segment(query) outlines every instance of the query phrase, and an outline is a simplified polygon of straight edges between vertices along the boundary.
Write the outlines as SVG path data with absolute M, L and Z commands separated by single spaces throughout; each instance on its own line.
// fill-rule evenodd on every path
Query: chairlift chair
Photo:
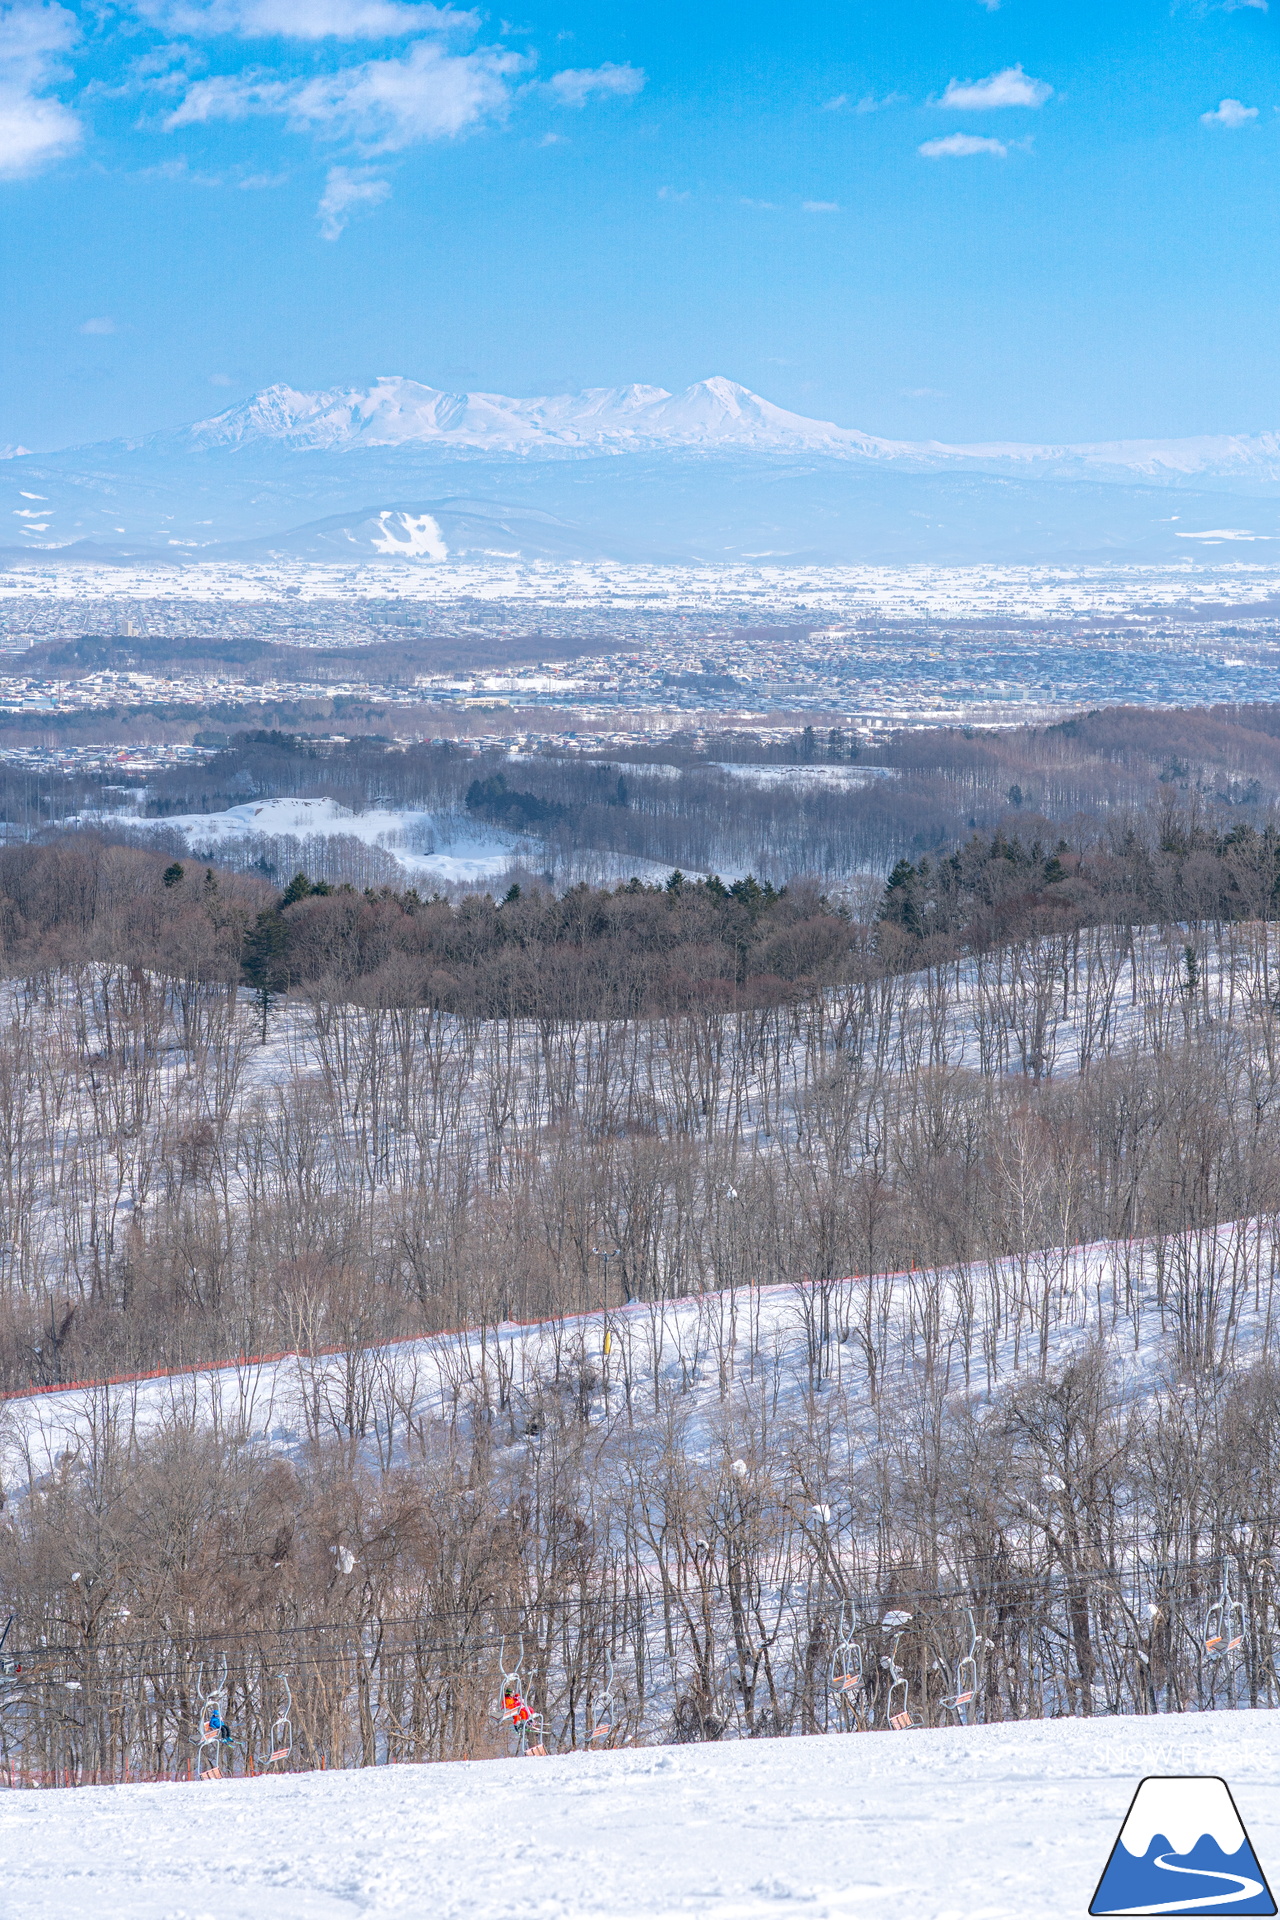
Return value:
M 954 1696 L 945 1698 L 942 1703 L 949 1711 L 955 1711 L 963 1724 L 969 1724 L 968 1711 L 977 1698 L 979 1687 L 979 1659 L 983 1641 L 976 1628 L 972 1608 L 966 1610 L 969 1628 L 969 1651 L 959 1659 L 956 1669 L 956 1688 Z
M 197 1691 L 202 1700 L 198 1722 L 197 1776 L 201 1781 L 222 1778 L 223 1747 L 230 1744 L 225 1718 L 227 1699 L 227 1660 L 223 1655 L 217 1682 L 207 1694 L 204 1690 L 203 1662 L 198 1672 Z
M 895 1731 L 911 1730 L 920 1727 L 923 1723 L 921 1716 L 910 1708 L 909 1701 L 910 1682 L 908 1677 L 898 1665 L 897 1656 L 902 1634 L 899 1630 L 895 1635 L 889 1655 L 885 1664 L 890 1676 L 890 1684 L 886 1708 L 889 1727 Z
M 1204 1649 L 1209 1658 L 1218 1659 L 1237 1652 L 1243 1644 L 1246 1630 L 1244 1603 L 1233 1599 L 1228 1581 L 1224 1579 L 1222 1594 L 1210 1607 L 1206 1616 L 1204 1635 Z
M 293 1732 L 291 1722 L 292 1701 L 291 1688 L 287 1675 L 282 1672 L 279 1677 L 285 1693 L 284 1710 L 272 1724 L 270 1734 L 270 1750 L 267 1761 L 268 1766 L 287 1762 L 293 1754 Z
M 507 1669 L 505 1658 L 505 1635 L 501 1643 L 500 1662 L 503 1678 L 500 1706 L 500 1715 L 517 1733 L 517 1756 L 546 1757 L 546 1748 L 542 1738 L 543 1717 L 532 1710 L 524 1699 L 520 1684 L 524 1653 L 523 1638 L 521 1634 L 516 1664 Z M 528 1743 L 530 1732 L 534 1735 L 533 1744 Z
M 592 1723 L 588 1741 L 593 1745 L 606 1743 L 613 1733 L 613 1695 L 614 1663 L 611 1653 L 606 1653 L 606 1679 L 604 1691 L 594 1706 Z
M 842 1608 L 838 1642 L 833 1651 L 831 1666 L 831 1684 L 841 1714 L 848 1727 L 855 1727 L 859 1704 L 864 1693 L 866 1680 L 863 1648 L 853 1637 L 854 1625 L 851 1610 Z

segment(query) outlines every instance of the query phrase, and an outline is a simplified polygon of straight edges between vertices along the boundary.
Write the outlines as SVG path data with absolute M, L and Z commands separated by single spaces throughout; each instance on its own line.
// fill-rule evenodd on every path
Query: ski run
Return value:
M 1259 1860 L 1273 1887 L 1280 1877 L 1280 1711 L 1147 1719 L 1067 1720 L 916 1732 L 901 1739 L 852 1735 L 624 1751 L 172 1785 L 138 1785 L 0 1794 L 0 1915 L 5 1920 L 59 1920 L 107 1914 L 126 1920 L 353 1920 L 372 1914 L 408 1920 L 588 1920 L 746 1920 L 791 1912 L 815 1920 L 1033 1920 L 1085 1915 L 1141 1776 L 1191 1774 L 1225 1776 Z

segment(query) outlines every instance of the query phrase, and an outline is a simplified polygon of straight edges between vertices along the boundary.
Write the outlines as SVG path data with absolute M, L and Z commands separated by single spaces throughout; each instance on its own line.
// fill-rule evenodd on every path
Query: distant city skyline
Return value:
M 111 8 L 17 0 L 0 11 L 0 443 L 45 449 L 163 428 L 206 416 L 277 380 L 308 390 L 403 375 L 437 387 L 530 396 L 639 382 L 676 390 L 718 372 L 803 415 L 899 439 L 1066 441 L 1252 432 L 1280 427 L 1275 222 L 1280 166 L 1280 46 L 1267 0 L 1139 0 L 1062 9 L 1040 0 L 905 0 L 897 7 L 819 4 L 792 20 L 766 7 L 533 4 L 515 21 L 415 0 L 136 0 Z

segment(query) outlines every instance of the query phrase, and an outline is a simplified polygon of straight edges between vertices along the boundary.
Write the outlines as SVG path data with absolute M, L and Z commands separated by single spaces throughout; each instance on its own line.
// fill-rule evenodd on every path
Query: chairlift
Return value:
M 501 1641 L 500 1664 L 503 1678 L 500 1707 L 501 1718 L 509 1724 L 517 1734 L 517 1756 L 546 1757 L 546 1748 L 542 1738 L 543 1721 L 541 1714 L 535 1713 L 525 1701 L 521 1688 L 521 1675 L 524 1655 L 523 1636 L 517 1641 L 519 1649 L 514 1667 L 507 1668 L 505 1657 L 505 1635 Z M 532 1732 L 533 1744 L 528 1742 Z
M 592 1745 L 606 1743 L 613 1733 L 613 1697 L 614 1663 L 611 1653 L 606 1652 L 606 1679 L 604 1691 L 594 1705 L 589 1740 Z
M 909 1705 L 910 1681 L 898 1664 L 897 1657 L 902 1634 L 899 1630 L 895 1635 L 889 1655 L 884 1663 L 890 1676 L 890 1684 L 886 1708 L 889 1727 L 895 1731 L 911 1730 L 920 1727 L 923 1723 L 920 1715 L 912 1711 Z M 887 1620 L 895 1616 L 885 1616 Z
M 1207 1611 L 1204 1631 L 1204 1648 L 1207 1655 L 1215 1660 L 1239 1651 L 1245 1638 L 1246 1624 L 1244 1603 L 1233 1598 L 1228 1578 L 1224 1577 L 1222 1595 Z
M 956 1712 L 962 1724 L 969 1725 L 969 1709 L 977 1698 L 979 1687 L 979 1660 L 985 1644 L 975 1625 L 973 1609 L 969 1607 L 966 1611 L 969 1629 L 969 1651 L 959 1659 L 956 1669 L 956 1687 L 954 1695 L 943 1699 L 942 1704 L 948 1710 Z
M 856 1728 L 858 1708 L 865 1691 L 866 1680 L 864 1652 L 861 1646 L 854 1638 L 854 1624 L 851 1609 L 842 1607 L 839 1636 L 831 1659 L 831 1684 L 839 1709 L 848 1729 Z
M 291 1688 L 287 1675 L 282 1672 L 279 1676 L 285 1695 L 284 1710 L 272 1724 L 270 1734 L 270 1750 L 267 1761 L 267 1766 L 286 1762 L 291 1758 L 293 1750 L 293 1733 L 291 1721 L 292 1701 Z
M 205 1693 L 203 1662 L 198 1672 L 197 1693 L 202 1697 L 198 1721 L 197 1776 L 201 1781 L 223 1778 L 223 1748 L 230 1748 L 230 1736 L 225 1717 L 227 1705 L 227 1658 L 222 1656 L 217 1682 L 209 1692 Z

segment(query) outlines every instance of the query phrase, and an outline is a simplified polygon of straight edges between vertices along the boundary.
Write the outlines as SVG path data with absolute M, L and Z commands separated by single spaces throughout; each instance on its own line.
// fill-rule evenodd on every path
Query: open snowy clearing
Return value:
M 128 813 L 89 812 L 78 818 L 88 826 L 123 824 L 138 833 L 181 834 L 195 857 L 224 860 L 238 852 L 250 859 L 266 859 L 279 875 L 300 868 L 319 877 L 351 880 L 358 884 L 497 886 L 530 867 L 555 873 L 561 884 L 615 885 L 635 877 L 656 885 L 666 881 L 672 866 L 628 853 L 587 849 L 565 856 L 537 837 L 481 822 L 461 812 L 371 808 L 358 813 L 329 798 L 281 798 L 239 804 L 219 812 L 146 817 Z M 378 871 L 343 870 L 342 846 L 364 848 L 384 857 Z M 721 871 L 729 880 L 741 877 L 744 869 L 727 861 Z
M 136 828 L 181 833 L 194 853 L 213 859 L 237 843 L 255 846 L 282 837 L 302 843 L 336 837 L 349 838 L 391 854 L 409 877 L 477 883 L 505 872 L 530 844 L 505 830 L 447 815 L 413 810 L 370 809 L 358 813 L 328 798 L 285 798 L 239 804 L 221 812 L 164 816 L 153 820 L 126 814 L 87 816 Z
M 852 1915 L 897 1920 L 1025 1920 L 1084 1914 L 1141 1775 L 1217 1772 L 1227 1779 L 1265 1874 L 1280 1879 L 1280 1711 L 1167 1718 L 1044 1722 L 888 1736 L 852 1735 L 294 1776 L 197 1784 L 0 1793 L 0 1915 L 5 1920 L 58 1920 L 103 1912 L 140 1920 L 340 1920 L 370 1914 L 489 1920 L 515 1915 L 744 1920 L 790 1908 L 818 1920 Z

